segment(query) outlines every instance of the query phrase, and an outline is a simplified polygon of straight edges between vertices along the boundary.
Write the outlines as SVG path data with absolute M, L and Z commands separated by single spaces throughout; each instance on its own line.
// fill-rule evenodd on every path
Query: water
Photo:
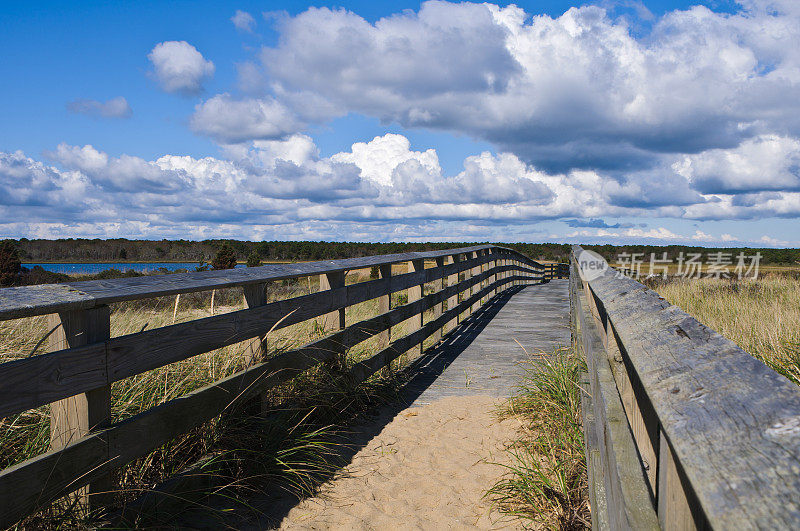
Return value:
M 124 272 L 132 269 L 132 270 L 143 273 L 157 271 L 164 268 L 171 272 L 180 269 L 185 269 L 192 272 L 199 266 L 199 262 L 164 262 L 160 263 L 140 262 L 121 262 L 119 263 L 23 263 L 22 266 L 30 269 L 37 265 L 48 271 L 75 275 L 80 274 L 96 274 L 109 269 L 116 269 Z M 245 264 L 238 264 L 237 267 L 245 267 Z

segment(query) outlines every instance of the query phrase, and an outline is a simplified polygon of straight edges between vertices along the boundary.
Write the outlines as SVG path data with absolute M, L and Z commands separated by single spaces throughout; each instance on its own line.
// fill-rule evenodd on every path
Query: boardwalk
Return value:
M 411 368 L 416 374 L 407 387 L 407 398 L 415 406 L 425 405 L 442 398 L 451 396 L 486 395 L 497 397 L 509 397 L 524 371 L 518 364 L 527 358 L 526 353 L 552 352 L 555 348 L 570 345 L 568 279 L 556 279 L 548 283 L 511 289 L 489 302 L 438 345 L 430 350 Z
M 510 396 L 525 370 L 520 364 L 527 356 L 520 344 L 530 353 L 548 352 L 570 343 L 568 281 L 554 280 L 545 284 L 512 288 L 480 309 L 435 347 L 428 350 L 406 369 L 411 377 L 399 402 L 383 408 L 372 420 L 352 428 L 345 460 L 349 463 L 339 478 L 323 486 L 319 496 L 300 502 L 291 496 L 271 495 L 249 501 L 254 513 L 238 509 L 213 524 L 243 529 L 285 528 L 292 529 L 452 528 L 516 528 L 515 522 L 496 513 L 482 496 L 502 472 L 496 464 L 505 460 L 504 444 L 515 435 L 516 420 L 499 421 L 492 415 L 498 399 Z M 209 527 L 208 514 L 191 511 L 181 523 L 193 527 Z

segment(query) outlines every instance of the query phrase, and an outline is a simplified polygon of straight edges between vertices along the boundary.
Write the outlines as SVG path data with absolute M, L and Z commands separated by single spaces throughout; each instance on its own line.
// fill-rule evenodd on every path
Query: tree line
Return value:
M 70 239 L 47 240 L 23 238 L 19 240 L 5 240 L 0 243 L 0 285 L 60 282 L 76 278 L 44 271 L 40 266 L 29 270 L 20 266 L 25 262 L 53 262 L 64 261 L 87 262 L 134 262 L 138 261 L 159 262 L 197 262 L 196 270 L 233 268 L 237 262 L 246 261 L 248 266 L 257 266 L 266 261 L 310 261 L 349 258 L 383 254 L 440 250 L 477 245 L 473 242 L 384 243 L 301 241 L 263 241 L 215 240 L 193 241 L 186 240 Z M 638 245 L 586 245 L 585 248 L 595 251 L 611 262 L 617 261 L 621 255 L 636 255 L 645 262 L 652 257 L 676 261 L 681 254 L 699 253 L 705 255 L 719 252 L 728 253 L 735 257 L 740 253 L 750 256 L 761 252 L 761 264 L 800 265 L 800 249 L 746 248 L 712 248 L 676 245 L 662 246 Z M 570 245 L 553 243 L 510 243 L 494 242 L 493 244 L 511 248 L 535 260 L 565 262 L 569 259 Z M 112 270 L 82 279 L 136 276 L 140 273 L 118 270 Z

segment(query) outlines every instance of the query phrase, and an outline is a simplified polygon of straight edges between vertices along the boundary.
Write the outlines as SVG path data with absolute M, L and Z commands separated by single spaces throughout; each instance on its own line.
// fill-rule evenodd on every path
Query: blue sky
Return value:
M 489 240 L 676 243 L 799 246 L 800 186 L 800 9 L 793 0 L 605 1 L 582 3 L 552 0 L 493 4 L 394 2 L 158 2 L 6 3 L 0 28 L 0 237 L 94 237 L 379 240 Z

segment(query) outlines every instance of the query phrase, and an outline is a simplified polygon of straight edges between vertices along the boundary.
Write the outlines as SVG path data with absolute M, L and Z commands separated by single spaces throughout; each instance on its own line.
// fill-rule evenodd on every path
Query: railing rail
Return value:
M 588 371 L 583 411 L 594 525 L 599 528 L 728 529 L 791 529 L 800 526 L 800 388 L 638 282 L 609 269 L 599 274 L 580 263 L 582 248 L 574 246 L 571 261 L 574 274 L 570 277 L 574 345 L 586 356 Z
M 352 367 L 346 376 L 355 386 L 401 355 L 432 337 L 436 340 L 451 330 L 458 319 L 470 313 L 497 293 L 514 285 L 545 281 L 563 273 L 563 268 L 546 267 L 510 249 L 486 245 L 435 252 L 409 253 L 310 263 L 271 265 L 253 268 L 0 289 L 0 320 L 48 314 L 60 330 L 51 337 L 52 352 L 0 364 L 0 417 L 6 417 L 51 403 L 51 451 L 0 471 L 0 527 L 5 527 L 55 500 L 83 487 L 82 497 L 93 504 L 103 504 L 101 493 L 114 488 L 109 473 L 244 401 L 320 363 L 334 360 L 348 349 L 377 334 L 386 340 L 375 354 Z M 260 338 L 268 332 L 315 318 L 323 319 L 333 333 L 300 348 L 267 358 L 256 344 L 250 365 L 229 377 L 118 422 L 110 421 L 111 383 L 232 344 Z M 122 301 L 241 286 L 248 308 L 241 310 L 111 338 L 109 304 Z M 264 295 L 267 282 L 319 275 L 321 291 L 268 304 Z M 344 308 L 378 298 L 379 315 L 353 323 L 344 323 Z M 346 285 L 344 271 L 379 267 L 381 278 Z M 389 329 L 412 317 L 416 323 L 406 335 L 389 341 Z M 391 293 L 408 290 L 408 303 L 390 308 Z M 391 265 L 408 262 L 408 273 L 392 276 Z M 435 283 L 435 292 L 424 294 L 424 284 Z M 425 311 L 433 309 L 429 322 L 422 322 Z

